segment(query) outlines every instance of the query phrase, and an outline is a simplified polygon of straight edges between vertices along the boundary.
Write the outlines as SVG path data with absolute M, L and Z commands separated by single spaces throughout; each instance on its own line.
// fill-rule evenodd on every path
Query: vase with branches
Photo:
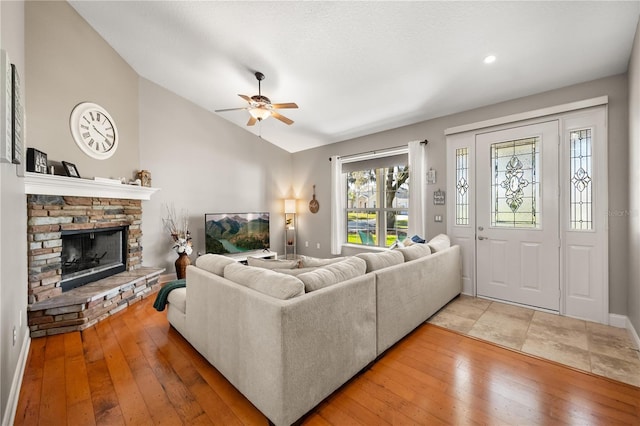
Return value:
M 175 263 L 177 279 L 184 279 L 186 276 L 186 267 L 191 263 L 188 256 L 193 252 L 192 244 L 192 240 L 188 225 L 188 212 L 183 209 L 178 216 L 173 205 L 165 205 L 165 215 L 163 219 L 163 225 L 165 229 L 169 234 L 173 243 L 172 249 L 174 249 L 179 256 Z
M 166 213 L 163 219 L 163 224 L 165 229 L 169 234 L 173 243 L 173 249 L 179 254 L 185 253 L 188 257 L 192 252 L 192 240 L 190 232 L 188 228 L 188 212 L 183 209 L 177 216 L 174 205 L 166 205 L 165 208 Z

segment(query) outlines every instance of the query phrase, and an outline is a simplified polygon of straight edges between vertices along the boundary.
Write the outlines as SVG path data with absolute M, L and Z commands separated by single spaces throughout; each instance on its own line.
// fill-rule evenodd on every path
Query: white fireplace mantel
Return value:
M 29 172 L 25 172 L 24 183 L 25 181 L 25 194 L 32 194 L 87 197 L 112 198 L 142 200 L 150 200 L 152 195 L 160 188 L 143 187 L 135 185 L 131 185 L 112 182 L 105 182 L 86 179 L 36 173 Z

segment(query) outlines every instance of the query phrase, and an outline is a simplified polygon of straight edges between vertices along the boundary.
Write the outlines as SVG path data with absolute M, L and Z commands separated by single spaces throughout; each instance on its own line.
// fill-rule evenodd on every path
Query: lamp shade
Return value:
M 285 199 L 284 202 L 284 213 L 296 213 L 296 200 L 294 199 Z

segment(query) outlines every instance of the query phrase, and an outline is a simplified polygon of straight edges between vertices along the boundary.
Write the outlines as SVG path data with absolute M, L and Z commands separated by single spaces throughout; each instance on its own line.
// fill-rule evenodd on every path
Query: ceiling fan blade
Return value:
M 277 119 L 288 125 L 290 125 L 294 123 L 295 122 L 286 117 L 274 111 L 271 111 L 271 116 L 272 116 Z
M 294 108 L 298 108 L 298 105 L 295 103 L 275 103 L 277 104 L 272 104 L 272 108 L 275 109 L 281 109 Z
M 248 96 L 240 94 L 237 95 L 246 101 L 250 103 L 251 102 L 251 98 Z
M 251 126 L 255 125 L 255 124 L 257 121 L 258 120 L 254 117 L 252 115 L 247 123 L 247 126 Z
M 223 112 L 239 110 L 246 110 L 249 108 L 245 107 L 241 107 L 243 108 L 234 108 L 222 109 L 216 110 L 213 112 Z

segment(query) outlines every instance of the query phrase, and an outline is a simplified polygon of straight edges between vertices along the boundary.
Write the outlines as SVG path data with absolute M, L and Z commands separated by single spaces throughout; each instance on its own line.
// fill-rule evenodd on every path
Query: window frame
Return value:
M 388 229 L 386 219 L 388 212 L 394 212 L 396 215 L 396 225 L 395 230 L 396 240 L 399 240 L 399 229 L 397 225 L 397 216 L 406 216 L 407 219 L 405 238 L 409 237 L 410 205 L 411 178 L 408 159 L 405 164 L 390 166 L 379 167 L 375 169 L 369 169 L 355 170 L 344 173 L 345 206 L 342 213 L 345 220 L 343 231 L 343 241 L 347 244 L 360 247 L 377 248 L 382 249 L 390 247 L 393 243 L 387 244 L 389 227 Z M 376 207 L 349 207 L 349 183 L 348 174 L 357 171 L 363 171 L 365 170 L 375 170 L 376 187 L 375 191 Z M 407 184 L 407 195 L 405 207 L 386 207 L 386 188 L 387 170 L 391 167 L 396 167 L 401 166 L 410 174 L 401 186 Z M 350 233 L 349 224 L 349 215 L 353 213 L 360 214 L 372 213 L 375 214 L 375 225 L 374 230 L 375 236 L 385 235 L 383 239 L 377 238 L 374 244 L 367 243 L 369 236 L 366 237 L 367 241 L 366 243 L 360 234 L 360 230 L 356 226 L 355 230 L 360 236 L 360 243 L 349 240 Z M 384 155 L 378 155 L 371 158 L 381 159 L 394 156 L 398 154 L 397 150 L 396 152 Z M 401 153 L 408 154 L 408 149 L 403 149 Z M 368 226 L 366 233 L 370 234 Z

